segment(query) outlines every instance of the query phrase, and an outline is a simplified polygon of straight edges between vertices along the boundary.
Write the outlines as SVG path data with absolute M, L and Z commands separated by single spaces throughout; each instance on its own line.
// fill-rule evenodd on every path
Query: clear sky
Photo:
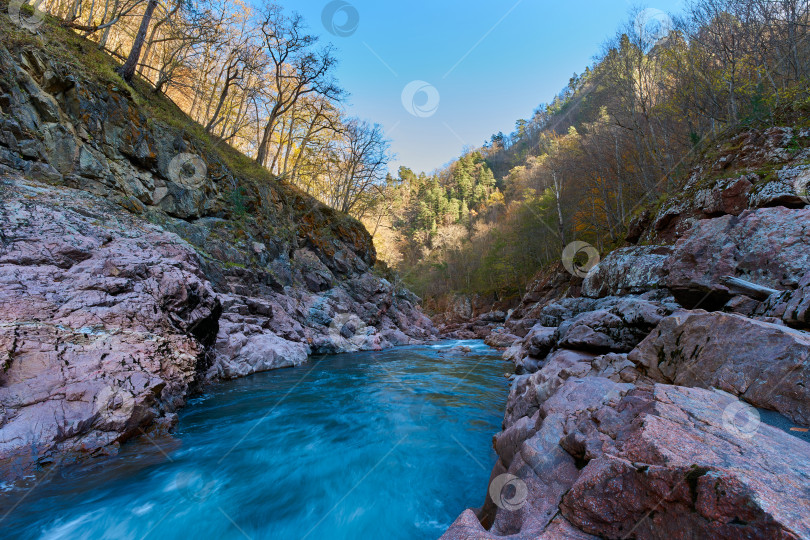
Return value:
M 683 0 L 651 0 L 643 5 L 624 0 L 280 0 L 282 5 L 303 15 L 311 31 L 337 46 L 339 83 L 351 94 L 346 106 L 349 114 L 382 124 L 397 156 L 392 171 L 402 164 L 426 173 L 456 158 L 465 146 L 479 146 L 499 131 L 511 133 L 518 118 L 528 118 L 539 104 L 550 101 L 567 83 L 574 72 L 581 73 L 605 43 L 629 18 L 629 11 L 635 6 L 676 13 L 683 7 Z

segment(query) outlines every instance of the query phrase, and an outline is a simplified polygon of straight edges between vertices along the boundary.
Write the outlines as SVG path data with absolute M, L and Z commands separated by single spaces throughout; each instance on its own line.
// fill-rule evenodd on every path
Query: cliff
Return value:
M 41 466 L 113 452 L 127 438 L 174 425 L 175 412 L 202 383 L 305 362 L 309 354 L 374 349 L 432 339 L 434 328 L 417 306 L 418 298 L 382 277 L 370 236 L 359 222 L 329 208 L 279 180 L 225 144 L 211 138 L 168 100 L 136 82 L 130 87 L 114 74 L 114 63 L 91 43 L 48 23 L 35 35 L 12 26 L 4 15 L 0 17 L 0 369 L 0 476 L 15 478 Z

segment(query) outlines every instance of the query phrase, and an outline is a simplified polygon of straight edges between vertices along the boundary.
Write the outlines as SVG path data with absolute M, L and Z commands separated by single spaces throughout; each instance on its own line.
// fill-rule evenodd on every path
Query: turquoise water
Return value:
M 0 529 L 2 538 L 137 539 L 221 538 L 226 539 L 337 539 L 380 538 L 385 540 L 438 537 L 466 507 L 481 506 L 494 457 L 490 438 L 500 427 L 507 393 L 506 364 L 497 352 L 478 342 L 457 342 L 428 346 L 325 357 L 298 368 L 270 372 L 214 386 L 183 409 L 174 437 L 125 444 L 119 456 L 53 472 L 31 491 L 16 490 L 0 494 Z M 468 356 L 448 350 L 459 343 L 473 348 Z

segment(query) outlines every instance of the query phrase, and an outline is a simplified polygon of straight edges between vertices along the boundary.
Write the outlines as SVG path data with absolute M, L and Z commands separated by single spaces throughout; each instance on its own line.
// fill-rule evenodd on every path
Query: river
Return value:
M 511 370 L 498 353 L 479 342 L 467 341 L 315 358 L 301 367 L 270 372 L 211 386 L 179 413 L 179 424 L 172 437 L 138 440 L 124 445 L 116 457 L 95 459 L 84 465 L 63 468 L 30 479 L 24 488 L 7 488 L 0 496 L 0 527 L 4 538 L 86 539 L 176 539 L 199 538 L 236 539 L 384 539 L 437 538 L 465 508 L 480 506 L 495 457 L 491 436 L 499 431 L 508 390 L 504 373 Z M 450 347 L 459 345 L 471 348 L 469 354 Z

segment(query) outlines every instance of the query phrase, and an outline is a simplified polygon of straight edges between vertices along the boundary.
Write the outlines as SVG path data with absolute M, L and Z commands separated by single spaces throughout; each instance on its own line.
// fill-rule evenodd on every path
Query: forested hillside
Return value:
M 128 84 L 147 84 L 155 95 L 166 95 L 192 119 L 182 127 L 217 145 L 230 145 L 267 170 L 338 210 L 362 216 L 372 197 L 379 192 L 375 185 L 384 178 L 390 147 L 379 125 L 347 115 L 342 106 L 348 96 L 333 75 L 338 60 L 333 45 L 321 41 L 300 15 L 273 2 L 244 2 L 240 0 L 206 0 L 190 2 L 167 0 L 106 0 L 99 2 L 64 0 L 9 1 L 8 13 L 16 25 L 34 32 L 42 25 L 45 14 L 64 27 L 95 43 L 98 48 L 124 63 L 117 71 Z M 179 121 L 176 115 L 165 120 Z
M 362 220 L 373 235 L 380 255 L 419 294 L 437 301 L 453 293 L 478 293 L 491 300 L 517 297 L 538 269 L 559 258 L 563 248 L 574 239 L 589 242 L 603 254 L 622 243 L 630 220 L 680 189 L 696 156 L 711 146 L 711 142 L 741 128 L 793 125 L 810 107 L 807 79 L 810 64 L 807 3 L 796 0 L 689 0 L 683 13 L 673 18 L 655 10 L 637 10 L 601 51 L 550 103 L 540 105 L 529 118 L 517 120 L 512 134 L 499 133 L 440 170 L 425 174 L 402 167 L 396 175 L 385 174 L 392 155 L 382 127 L 346 114 L 342 107 L 347 96 L 335 79 L 336 53 L 331 45 L 320 41 L 298 14 L 270 3 L 248 4 L 235 0 L 211 0 L 191 3 L 148 0 L 89 2 L 54 0 L 37 4 L 62 24 L 90 40 L 134 70 L 124 76 L 146 82 L 156 94 L 166 94 L 195 121 L 183 127 L 216 144 L 230 145 L 273 173 L 333 207 Z M 40 25 L 41 14 L 12 1 L 26 26 Z
M 419 294 L 436 299 L 450 293 L 479 293 L 496 300 L 515 296 L 541 266 L 559 260 L 563 247 L 574 240 L 589 242 L 603 254 L 624 242 L 630 220 L 680 190 L 697 155 L 712 147 L 712 142 L 744 128 L 782 125 L 801 126 L 810 111 L 810 52 L 807 3 L 793 0 L 691 0 L 680 17 L 649 20 L 651 11 L 640 11 L 609 41 L 592 65 L 574 77 L 551 103 L 541 105 L 530 118 L 518 120 L 513 134 L 496 134 L 480 148 L 469 149 L 461 158 L 429 176 L 401 168 L 397 178 L 388 177 L 386 203 L 379 208 L 372 227 L 382 257 L 399 269 L 406 283 Z

